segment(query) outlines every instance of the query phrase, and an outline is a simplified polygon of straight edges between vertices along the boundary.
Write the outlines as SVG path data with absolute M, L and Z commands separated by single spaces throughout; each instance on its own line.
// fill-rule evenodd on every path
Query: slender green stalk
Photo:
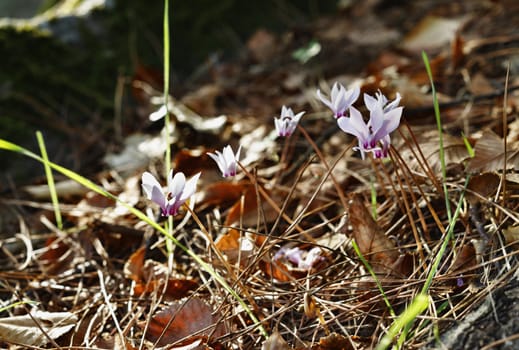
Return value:
M 6 311 L 7 310 L 18 306 L 21 305 L 26 304 L 35 305 L 39 304 L 35 301 L 17 301 L 19 302 L 15 302 L 4 307 L 2 307 L 0 308 L 0 312 Z
M 52 171 L 48 164 L 48 155 L 46 149 L 45 144 L 42 133 L 37 130 L 36 135 L 41 154 L 44 161 L 43 165 L 45 170 L 50 195 L 54 210 L 56 225 L 60 231 L 63 227 L 62 218 L 57 193 L 53 176 Z
M 372 215 L 375 220 L 377 219 L 377 194 L 375 186 L 375 180 L 373 175 L 371 175 L 370 178 L 371 198 L 371 203 Z
M 360 250 L 355 240 L 352 240 L 351 242 L 354 249 L 359 258 L 371 275 L 373 279 L 374 279 L 381 294 L 385 303 L 387 306 L 391 316 L 395 317 L 396 315 L 384 291 L 381 283 L 368 261 L 365 259 Z
M 436 256 L 430 270 L 425 283 L 422 289 L 422 293 L 427 293 L 429 288 L 432 283 L 433 279 L 436 274 L 438 267 L 449 243 L 452 237 L 456 221 L 460 214 L 465 192 L 463 191 L 458 202 L 455 212 L 453 216 L 449 222 L 448 228 L 439 251 Z M 466 188 L 470 179 L 468 175 L 465 181 L 464 188 Z
M 164 121 L 165 119 L 165 140 L 166 144 L 165 161 L 165 166 L 166 178 L 169 173 L 171 168 L 171 158 L 170 135 L 170 119 L 168 101 L 169 96 L 170 61 L 170 47 L 169 24 L 169 0 L 164 0 L 163 35 L 164 37 L 163 41 L 164 49 L 163 47 L 164 79 L 164 86 L 163 97 L 165 109 L 166 111 Z
M 0 149 L 4 149 L 9 151 L 16 152 L 45 164 L 46 163 L 49 167 L 95 192 L 113 200 L 119 203 L 126 208 L 139 219 L 145 222 L 169 239 L 178 247 L 191 257 L 203 269 L 207 272 L 238 302 L 254 323 L 264 337 L 267 338 L 268 334 L 252 311 L 240 296 L 228 284 L 223 277 L 199 256 L 184 245 L 173 236 L 164 228 L 154 221 L 141 211 L 128 204 L 88 179 L 66 168 L 52 162 L 44 159 L 36 154 L 20 146 L 0 138 Z
M 434 83 L 431 69 L 427 54 L 422 50 L 422 56 L 429 79 L 431 84 L 431 88 L 433 100 L 433 104 L 439 137 L 439 152 L 443 184 L 445 203 L 447 213 L 449 222 L 451 222 L 452 215 L 448 193 L 446 181 L 446 168 L 444 147 L 443 140 L 443 134 L 440 113 L 439 104 L 437 95 Z
M 411 303 L 397 319 L 393 323 L 388 331 L 377 346 L 375 350 L 385 350 L 389 346 L 390 346 L 393 340 L 404 327 L 414 321 L 415 318 L 425 310 L 426 310 L 429 304 L 430 298 L 427 294 L 423 293 L 419 293 L 415 297 Z

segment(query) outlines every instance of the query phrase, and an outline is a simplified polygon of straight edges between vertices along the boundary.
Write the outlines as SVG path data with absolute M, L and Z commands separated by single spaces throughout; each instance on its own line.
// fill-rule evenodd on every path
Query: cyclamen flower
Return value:
M 301 117 L 302 117 L 305 112 L 301 112 L 295 115 L 291 108 L 289 108 L 282 106 L 281 114 L 279 118 L 274 118 L 276 130 L 277 130 L 278 136 L 283 137 L 287 137 L 293 134 Z
M 165 216 L 176 215 L 179 209 L 195 192 L 200 173 L 196 174 L 186 182 L 185 175 L 181 172 L 177 173 L 173 178 L 173 170 L 171 170 L 168 175 L 168 189 L 165 194 L 162 187 L 155 177 L 150 172 L 144 172 L 142 176 L 142 188 L 148 198 L 160 206 L 162 215 Z
M 373 97 L 367 94 L 364 94 L 364 101 L 366 106 L 368 110 L 372 111 L 377 108 L 382 108 L 384 113 L 386 113 L 397 107 L 401 99 L 401 95 L 397 92 L 395 100 L 389 103 L 388 99 L 382 94 L 380 90 L 376 93 L 376 97 Z
M 396 129 L 399 125 L 403 107 L 396 107 L 385 113 L 381 105 L 370 111 L 370 120 L 366 124 L 361 114 L 356 108 L 350 106 L 350 118 L 340 118 L 337 122 L 340 128 L 345 132 L 357 136 L 360 146 L 353 148 L 360 151 L 363 160 L 365 156 L 364 152 L 373 152 L 375 158 L 380 158 L 387 157 L 390 144 L 390 138 L 389 134 Z
M 346 116 L 348 110 L 358 98 L 360 93 L 360 89 L 358 86 L 348 90 L 342 85 L 335 82 L 333 86 L 331 91 L 330 100 L 322 96 L 319 88 L 317 91 L 317 95 L 320 100 L 328 107 L 332 110 L 334 114 L 337 119 Z
M 222 173 L 223 177 L 235 176 L 237 172 L 237 163 L 239 159 L 241 148 L 241 144 L 236 154 L 234 154 L 231 147 L 228 145 L 223 148 L 223 152 L 216 151 L 216 153 L 207 153 L 217 164 L 219 168 Z

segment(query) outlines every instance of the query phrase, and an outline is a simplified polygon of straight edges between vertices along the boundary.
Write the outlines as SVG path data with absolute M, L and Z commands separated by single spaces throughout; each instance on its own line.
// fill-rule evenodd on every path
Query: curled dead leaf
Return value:
M 43 346 L 51 341 L 60 337 L 74 328 L 77 322 L 77 316 L 69 312 L 49 312 L 37 310 L 28 315 L 7 317 L 0 319 L 0 339 L 6 342 L 11 342 L 21 344 L 28 346 Z
M 476 155 L 472 158 L 467 167 L 467 171 L 472 173 L 485 172 L 502 171 L 505 165 L 505 151 L 503 139 L 490 130 L 485 130 L 477 142 L 474 150 Z M 507 145 L 506 168 L 509 169 L 519 168 L 519 149 L 513 145 Z
M 177 301 L 167 308 L 159 312 L 153 316 L 145 335 L 146 339 L 155 343 L 158 341 L 157 346 L 164 346 L 179 342 L 177 345 L 188 345 L 200 339 L 207 343 L 210 339 L 215 339 L 225 334 L 226 328 L 219 316 L 214 314 L 212 307 L 207 304 L 200 298 L 191 298 L 184 302 Z M 145 323 L 140 326 L 144 327 Z
M 133 289 L 133 295 L 139 296 L 145 293 L 149 293 L 164 285 L 164 281 L 168 276 L 167 285 L 163 295 L 166 300 L 177 300 L 186 297 L 189 292 L 198 288 L 198 282 L 187 278 L 170 276 L 164 272 L 164 266 L 161 264 L 152 260 L 145 261 L 145 255 L 146 251 L 145 247 L 141 247 L 131 255 L 125 264 L 124 269 L 125 276 L 136 282 Z
M 386 274 L 388 273 L 397 274 L 401 274 L 400 267 L 396 265 L 399 260 L 399 253 L 394 244 L 385 234 L 384 232 L 375 221 L 365 206 L 362 198 L 358 195 L 352 195 L 349 204 L 349 218 L 352 228 L 352 234 L 362 254 L 370 263 L 375 272 Z

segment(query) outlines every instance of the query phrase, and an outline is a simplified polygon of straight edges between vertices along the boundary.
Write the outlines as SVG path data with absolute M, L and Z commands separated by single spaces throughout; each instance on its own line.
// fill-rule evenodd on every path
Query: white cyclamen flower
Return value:
M 336 119 L 338 119 L 347 115 L 347 111 L 355 102 L 358 98 L 360 93 L 360 88 L 357 86 L 353 88 L 348 90 L 342 85 L 336 82 L 335 81 L 331 91 L 330 100 L 321 95 L 319 88 L 317 91 L 317 96 L 326 106 L 332 110 L 334 114 Z
M 235 176 L 237 172 L 237 162 L 238 162 L 241 150 L 241 144 L 237 151 L 235 155 L 230 145 L 228 145 L 223 148 L 223 152 L 216 151 L 215 153 L 207 153 L 217 164 L 219 168 L 222 173 L 223 177 Z
M 282 106 L 281 114 L 279 118 L 274 118 L 276 130 L 277 130 L 278 136 L 283 137 L 287 137 L 293 134 L 301 117 L 302 117 L 305 112 L 301 112 L 295 115 L 291 108 L 287 108 L 286 106 Z
M 144 192 L 148 198 L 160 206 L 162 215 L 165 216 L 176 215 L 179 209 L 195 192 L 197 182 L 200 176 L 199 172 L 187 181 L 184 174 L 181 171 L 173 176 L 173 170 L 171 170 L 168 175 L 168 184 L 166 194 L 163 190 L 162 187 L 156 178 L 150 172 L 144 172 L 142 176 L 142 187 Z

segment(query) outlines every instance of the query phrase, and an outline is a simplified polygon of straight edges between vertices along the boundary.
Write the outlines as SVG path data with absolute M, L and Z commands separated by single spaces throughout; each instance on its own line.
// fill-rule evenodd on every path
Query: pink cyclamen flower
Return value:
M 340 128 L 345 132 L 357 136 L 360 146 L 353 148 L 360 151 L 363 160 L 365 156 L 364 152 L 372 152 L 376 158 L 383 158 L 388 156 L 390 142 L 390 138 L 389 134 L 396 129 L 399 125 L 403 107 L 398 107 L 391 109 L 386 114 L 381 106 L 370 111 L 370 120 L 366 124 L 361 114 L 356 108 L 350 106 L 350 118 L 340 118 L 337 122 Z
M 317 96 L 326 106 L 332 110 L 334 114 L 336 119 L 346 116 L 348 108 L 353 105 L 358 98 L 360 93 L 360 89 L 358 86 L 348 90 L 342 85 L 336 82 L 335 82 L 331 90 L 330 99 L 325 98 L 321 93 L 319 89 L 317 91 Z
M 162 215 L 165 216 L 176 215 L 179 209 L 195 192 L 197 182 L 200 176 L 200 172 L 187 181 L 184 174 L 181 172 L 177 173 L 173 177 L 173 170 L 171 170 L 168 175 L 168 184 L 166 194 L 163 190 L 162 187 L 155 177 L 150 172 L 144 172 L 142 176 L 142 188 L 148 198 L 160 206 Z
M 305 112 L 301 112 L 295 115 L 291 108 L 289 108 L 282 106 L 281 114 L 279 118 L 274 118 L 276 130 L 277 130 L 278 136 L 283 137 L 287 137 L 293 134 L 301 117 L 302 117 Z
M 235 155 L 233 152 L 231 146 L 228 145 L 223 148 L 223 152 L 216 151 L 216 153 L 207 153 L 207 155 L 211 157 L 217 164 L 219 168 L 222 173 L 223 177 L 235 176 L 237 172 L 237 162 L 238 162 L 241 150 L 241 144 Z

